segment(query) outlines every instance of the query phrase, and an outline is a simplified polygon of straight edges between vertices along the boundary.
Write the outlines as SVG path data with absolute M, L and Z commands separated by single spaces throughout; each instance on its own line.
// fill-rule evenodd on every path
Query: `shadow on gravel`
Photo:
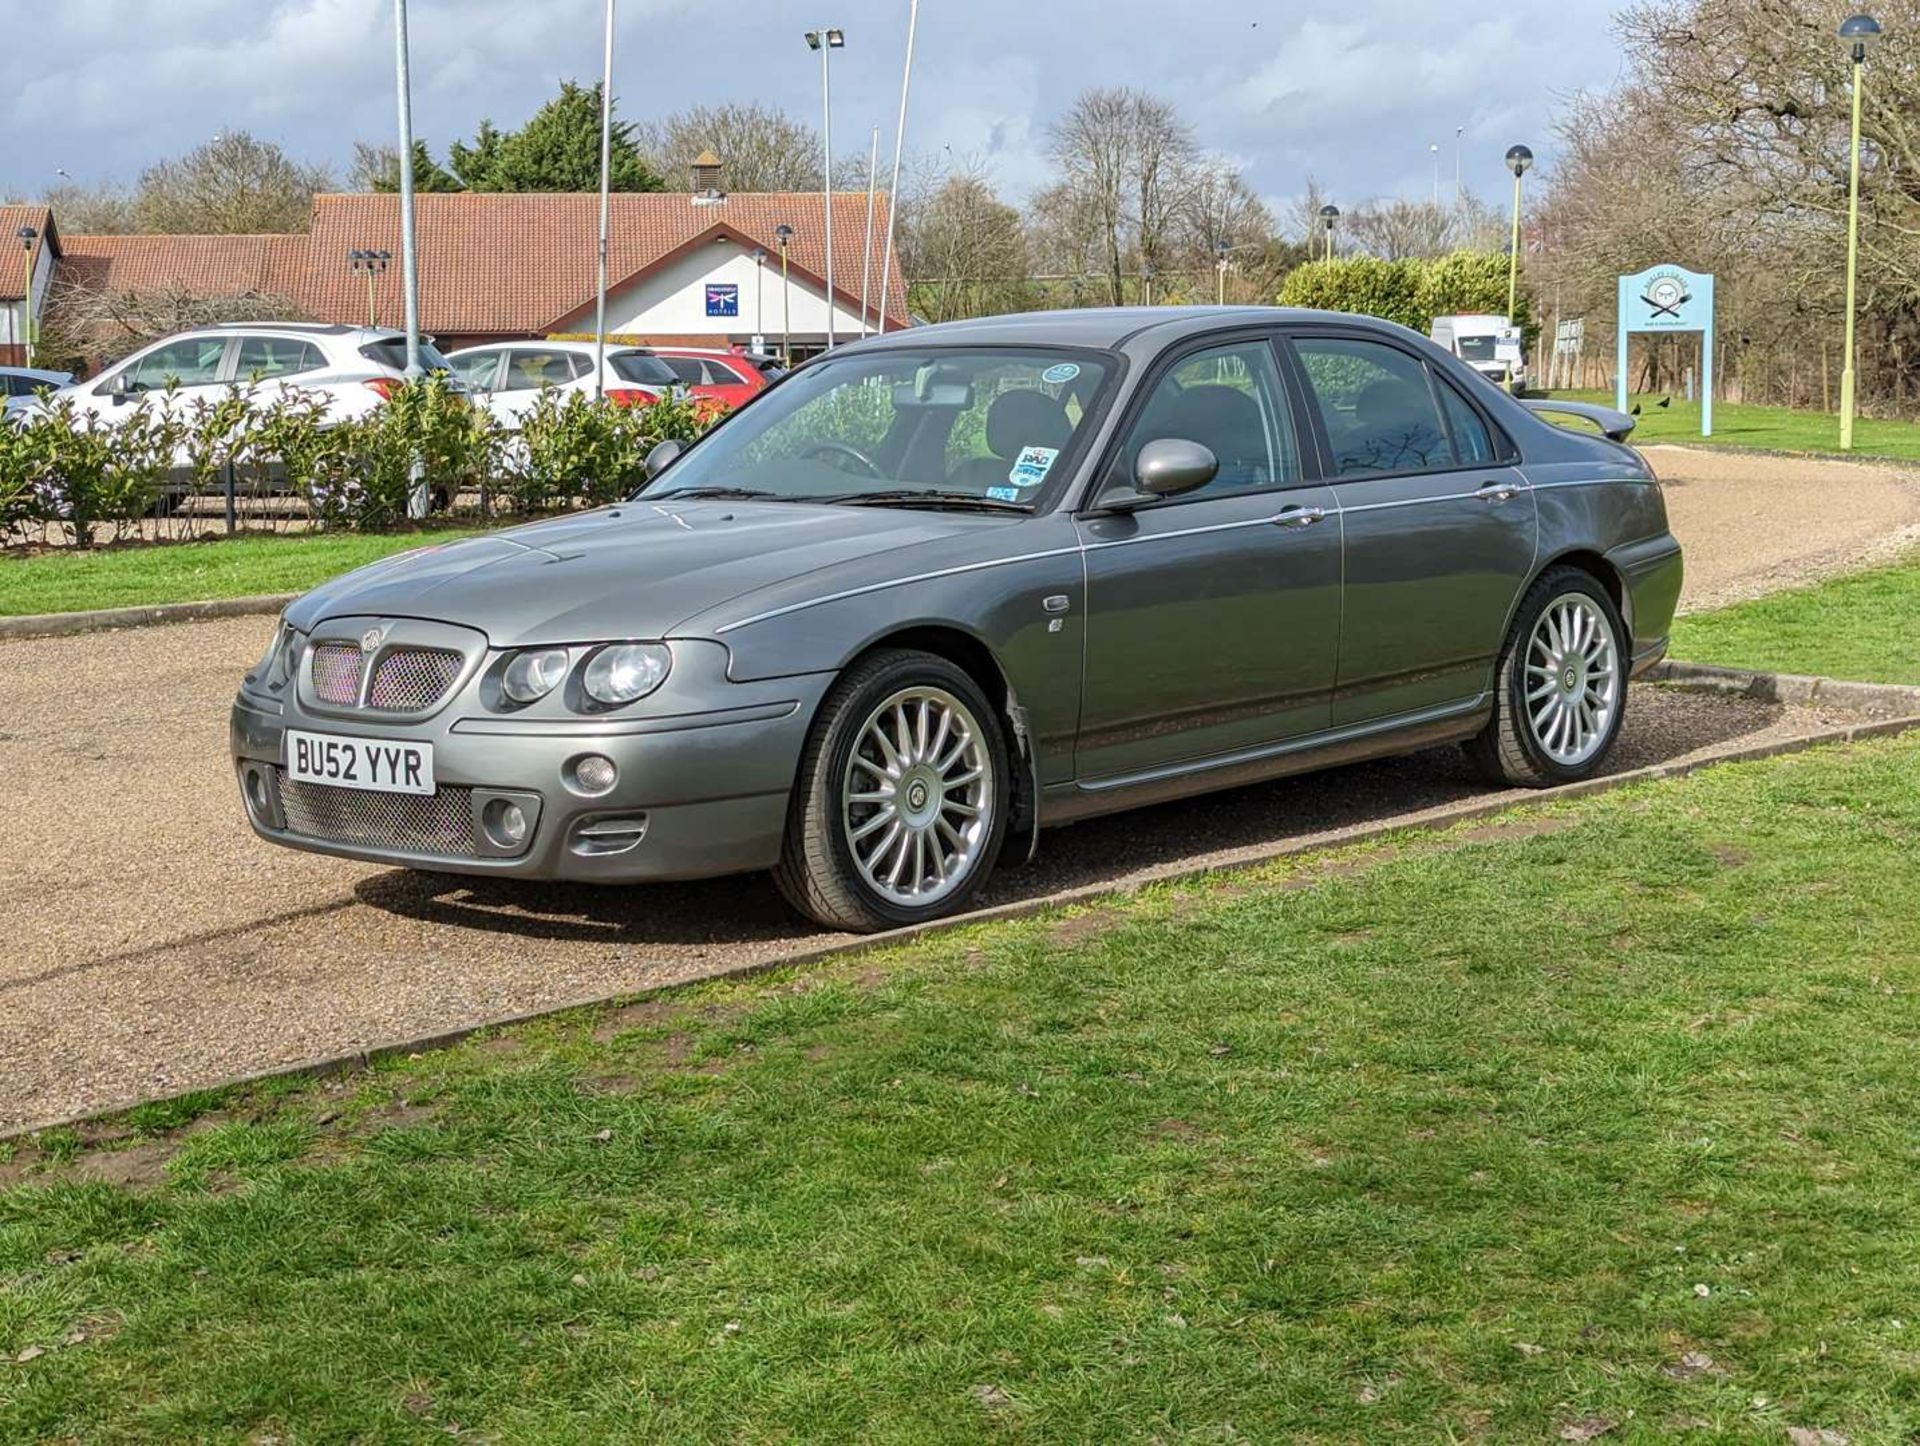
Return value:
M 1500 798 L 1471 772 L 1459 748 L 1445 747 L 1170 803 L 1046 831 L 1033 864 L 1005 862 L 978 903 L 983 907 L 1010 903 L 1230 851 L 1366 824 L 1467 799 Z M 391 871 L 355 886 L 361 903 L 404 917 L 531 939 L 617 944 L 722 945 L 789 940 L 812 933 L 825 940 L 785 904 L 766 875 L 648 886 L 588 886 Z M 1627 724 L 1605 771 L 1625 772 L 1764 733 L 1782 720 L 1785 708 L 1760 702 L 1644 687 L 1633 690 Z M 1509 790 L 1516 804 L 1529 796 L 1525 790 Z

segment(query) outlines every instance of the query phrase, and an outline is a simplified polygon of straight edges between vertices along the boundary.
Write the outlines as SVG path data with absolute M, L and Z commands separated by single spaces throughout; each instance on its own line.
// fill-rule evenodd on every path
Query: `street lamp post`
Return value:
M 606 0 L 604 24 L 603 73 L 600 99 L 601 103 L 598 221 L 596 263 L 595 352 L 595 399 L 605 399 L 606 323 L 610 226 L 611 119 L 613 72 L 613 53 L 616 21 L 615 0 Z
M 1320 208 L 1319 215 L 1325 231 L 1325 259 L 1330 262 L 1333 258 L 1334 240 L 1334 233 L 1340 214 L 1338 207 L 1328 203 Z
M 1522 178 L 1533 162 L 1533 153 L 1526 145 L 1516 144 L 1507 151 L 1504 161 L 1514 176 L 1510 253 L 1509 294 L 1506 319 L 1510 326 L 1513 322 L 1517 299 L 1517 273 L 1520 238 L 1522 191 Z
M 24 363 L 27 367 L 32 367 L 35 333 L 35 321 L 33 303 L 34 248 L 39 233 L 31 225 L 21 225 L 15 233 L 23 245 L 24 259 L 24 281 L 22 305 L 23 325 L 22 332 Z
M 1461 155 L 1464 126 L 1456 126 L 1455 155 L 1455 207 L 1459 207 L 1463 201 L 1461 162 Z
M 832 51 L 845 46 L 844 32 L 837 28 L 825 28 L 806 32 L 806 42 L 821 55 L 823 96 L 823 180 L 826 312 L 826 349 L 831 350 L 835 344 L 835 303 L 834 272 L 830 58 Z
M 756 269 L 754 320 L 753 334 L 758 344 L 759 349 L 764 347 L 764 317 L 763 298 L 764 270 L 767 257 L 765 250 L 757 248 L 752 254 L 752 259 Z
M 1856 402 L 1855 332 L 1862 104 L 1864 65 L 1867 51 L 1881 33 L 1881 26 L 1868 14 L 1856 14 L 1841 24 L 1838 36 L 1850 46 L 1852 77 L 1848 232 L 1843 368 L 1841 386 L 1840 449 L 1852 449 Z
M 376 277 L 387 269 L 392 257 L 391 252 L 384 250 L 354 249 L 349 251 L 350 270 L 357 274 L 364 273 L 366 278 L 368 306 L 368 327 L 377 327 Z
M 880 281 L 878 333 L 883 335 L 887 328 L 887 305 L 897 229 L 897 205 L 917 23 L 919 0 L 911 0 L 898 123 L 890 189 L 884 257 Z
M 418 308 L 418 272 L 414 204 L 414 147 L 410 92 L 409 38 L 406 0 L 395 0 L 396 71 L 403 303 L 405 334 L 405 380 L 415 382 L 423 376 Z M 425 477 L 425 457 L 416 450 L 409 465 L 408 518 L 423 519 L 430 510 L 431 497 Z
M 780 251 L 783 294 L 783 332 L 782 365 L 788 369 L 792 367 L 791 346 L 791 295 L 789 265 L 789 246 L 794 234 L 794 227 L 783 223 L 777 227 L 775 232 Z
M 1440 164 L 1440 149 L 1438 143 L 1430 143 L 1430 152 L 1433 173 L 1432 182 L 1432 203 L 1436 210 L 1439 206 Z
M 1153 281 L 1155 273 L 1151 263 L 1143 261 L 1141 271 L 1143 287 L 1143 304 L 1150 307 L 1153 303 Z
M 1224 306 L 1226 302 L 1226 283 L 1232 247 L 1227 240 L 1223 239 L 1216 242 L 1217 298 L 1217 305 Z

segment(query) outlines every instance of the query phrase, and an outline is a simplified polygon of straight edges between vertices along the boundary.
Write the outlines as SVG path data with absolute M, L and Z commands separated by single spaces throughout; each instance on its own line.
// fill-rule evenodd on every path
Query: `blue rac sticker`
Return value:
M 1002 501 L 1017 502 L 1020 498 L 1019 490 L 1009 486 L 992 486 L 987 489 L 987 495 L 990 499 Z
M 1009 480 L 1016 488 L 1030 488 L 1042 484 L 1060 454 L 1060 449 L 1045 447 L 1027 447 L 1021 451 L 1009 474 Z
M 1065 384 L 1077 378 L 1081 370 L 1077 364 L 1061 363 L 1050 367 L 1042 373 L 1042 381 L 1051 384 Z

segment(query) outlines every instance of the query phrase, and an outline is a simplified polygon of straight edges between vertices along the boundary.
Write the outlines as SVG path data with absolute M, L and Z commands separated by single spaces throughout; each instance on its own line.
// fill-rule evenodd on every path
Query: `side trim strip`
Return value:
M 1485 706 L 1490 695 L 1485 690 L 1468 700 L 1325 731 L 1190 762 L 1168 765 L 1137 773 L 1077 782 L 1079 790 L 1089 793 L 1099 793 L 1188 776 L 1306 751 L 1463 715 Z

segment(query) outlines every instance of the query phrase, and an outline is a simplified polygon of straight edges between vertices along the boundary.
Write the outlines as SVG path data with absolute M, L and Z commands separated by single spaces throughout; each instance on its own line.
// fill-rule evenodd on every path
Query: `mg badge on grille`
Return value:
M 362 635 L 360 641 L 360 647 L 363 654 L 372 654 L 379 648 L 385 637 L 385 630 L 380 627 L 374 627 L 366 630 Z

